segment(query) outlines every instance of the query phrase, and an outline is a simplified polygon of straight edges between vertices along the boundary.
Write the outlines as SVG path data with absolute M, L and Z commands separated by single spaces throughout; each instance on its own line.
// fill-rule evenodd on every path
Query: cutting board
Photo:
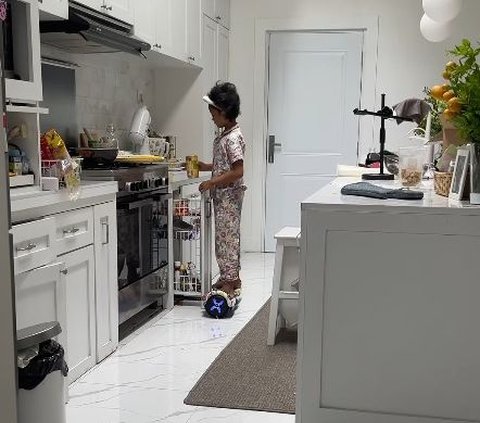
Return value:
M 157 163 L 165 161 L 164 157 L 160 156 L 150 155 L 136 155 L 132 154 L 130 155 L 119 155 L 115 160 L 116 162 L 123 163 L 129 163 L 144 164 Z

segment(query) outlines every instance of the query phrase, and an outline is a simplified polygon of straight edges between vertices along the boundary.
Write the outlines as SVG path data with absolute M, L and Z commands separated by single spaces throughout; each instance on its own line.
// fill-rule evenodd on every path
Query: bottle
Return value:
M 175 261 L 174 264 L 174 279 L 175 283 L 178 283 L 180 280 L 180 267 L 181 265 L 180 261 Z
M 118 147 L 118 139 L 117 137 L 115 128 L 113 123 L 111 123 L 107 125 L 106 130 L 106 134 L 104 138 L 104 147 L 107 148 L 117 149 Z

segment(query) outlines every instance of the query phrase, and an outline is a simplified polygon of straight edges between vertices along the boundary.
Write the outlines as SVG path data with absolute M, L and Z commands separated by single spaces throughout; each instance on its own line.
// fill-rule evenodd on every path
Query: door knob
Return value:
M 269 135 L 268 142 L 268 163 L 274 163 L 275 149 L 276 147 L 280 147 L 283 145 L 280 143 L 276 143 L 275 140 L 275 135 Z

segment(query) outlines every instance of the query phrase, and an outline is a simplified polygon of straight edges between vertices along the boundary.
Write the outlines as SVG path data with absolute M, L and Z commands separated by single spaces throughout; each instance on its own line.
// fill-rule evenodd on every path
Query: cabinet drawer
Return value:
M 56 215 L 56 236 L 57 254 L 60 255 L 88 245 L 93 244 L 93 211 L 91 207 L 79 210 Z
M 55 218 L 46 218 L 23 224 L 12 226 L 13 244 L 14 273 L 19 274 L 47 264 L 53 261 L 56 257 L 55 240 Z

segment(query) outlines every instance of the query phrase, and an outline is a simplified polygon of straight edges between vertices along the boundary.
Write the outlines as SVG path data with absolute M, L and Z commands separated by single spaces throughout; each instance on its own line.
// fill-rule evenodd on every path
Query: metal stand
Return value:
M 362 175 L 362 179 L 367 180 L 394 180 L 394 174 L 384 174 L 384 155 L 386 135 L 385 122 L 388 119 L 395 118 L 393 119 L 404 121 L 413 121 L 413 119 L 409 118 L 394 116 L 393 114 L 393 110 L 385 105 L 385 100 L 386 94 L 381 94 L 381 109 L 376 112 L 369 111 L 365 109 L 364 110 L 354 109 L 353 113 L 356 115 L 369 115 L 376 116 L 381 118 L 380 137 L 380 173 L 367 173 Z

